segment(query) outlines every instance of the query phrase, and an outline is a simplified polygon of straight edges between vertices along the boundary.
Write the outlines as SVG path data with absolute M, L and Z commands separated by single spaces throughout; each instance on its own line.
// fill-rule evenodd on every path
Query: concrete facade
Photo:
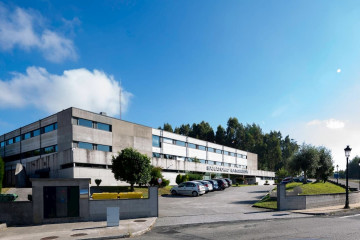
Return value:
M 69 108 L 43 119 L 0 136 L 0 153 L 5 161 L 5 186 L 12 186 L 16 184 L 15 172 L 16 164 L 22 164 L 28 176 L 33 178 L 38 177 L 61 178 L 91 178 L 91 185 L 95 184 L 94 179 L 102 179 L 102 185 L 114 186 L 127 184 L 115 180 L 111 171 L 112 157 L 124 148 L 131 147 L 151 157 L 152 165 L 163 168 L 164 177 L 170 179 L 170 184 L 175 184 L 176 174 L 190 172 L 204 173 L 208 176 L 213 173 L 220 175 L 225 174 L 229 177 L 238 175 L 246 178 L 250 182 L 262 184 L 267 180 L 271 185 L 276 173 L 258 170 L 258 160 L 256 154 L 185 136 L 125 121 L 75 108 Z M 200 162 L 193 162 L 197 158 Z

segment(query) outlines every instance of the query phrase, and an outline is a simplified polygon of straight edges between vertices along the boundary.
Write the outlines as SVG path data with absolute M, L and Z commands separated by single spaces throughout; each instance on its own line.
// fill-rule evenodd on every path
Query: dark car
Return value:
M 222 189 L 220 188 L 217 181 L 215 180 L 206 180 L 209 181 L 211 184 L 212 182 L 213 188 L 213 190 L 217 190 L 217 191 Z
M 217 181 L 218 183 L 218 187 L 219 185 L 220 190 L 223 190 L 228 187 L 228 185 L 226 181 L 222 179 L 211 179 Z
M 293 182 L 293 179 L 291 177 L 288 177 L 284 178 L 281 182 L 281 184 L 285 184 Z
M 232 180 L 228 178 L 223 178 L 226 182 L 227 180 L 228 186 L 228 187 L 232 186 Z

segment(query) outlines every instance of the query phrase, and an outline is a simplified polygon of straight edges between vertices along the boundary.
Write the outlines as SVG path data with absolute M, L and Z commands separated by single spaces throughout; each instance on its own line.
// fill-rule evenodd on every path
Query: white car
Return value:
M 208 181 L 204 180 L 197 180 L 194 182 L 199 182 L 203 184 L 205 188 L 205 192 L 208 193 L 206 192 L 210 192 L 214 190 L 213 187 L 212 183 Z
M 178 195 L 176 194 L 183 195 L 190 195 L 195 197 L 201 195 L 203 195 L 205 192 L 205 187 L 201 184 L 197 182 L 193 182 L 189 181 L 190 182 L 185 182 L 173 187 L 170 191 L 172 195 Z

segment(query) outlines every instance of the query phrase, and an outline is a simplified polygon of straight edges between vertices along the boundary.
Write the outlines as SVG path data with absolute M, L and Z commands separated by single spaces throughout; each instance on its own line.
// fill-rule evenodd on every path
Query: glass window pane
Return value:
M 52 124 L 54 125 L 54 129 L 55 131 L 58 127 L 58 124 L 56 123 Z
M 152 138 L 152 146 L 155 147 L 160 147 L 160 137 L 159 136 L 153 135 Z
M 55 151 L 54 146 L 49 146 L 51 147 L 45 147 L 44 150 L 44 154 L 46 154 L 51 153 Z
M 36 156 L 40 155 L 40 149 L 35 150 L 33 151 L 33 155 Z
M 111 146 L 103 145 L 97 145 L 97 150 L 102 151 L 110 152 L 111 150 Z
M 89 150 L 93 150 L 93 145 L 91 143 L 79 142 L 78 145 L 79 148 L 88 149 Z
M 44 128 L 44 133 L 46 133 L 54 130 L 54 125 L 53 124 L 45 127 Z
M 173 144 L 173 140 L 168 138 L 163 138 L 163 142 L 166 143 Z
M 36 129 L 38 130 L 34 130 L 32 133 L 33 138 L 34 137 L 40 135 L 40 129 Z
M 27 139 L 31 138 L 31 133 L 30 132 L 25 134 L 24 133 L 23 138 L 24 140 Z
M 177 160 L 181 160 L 184 161 L 185 159 L 185 157 L 179 156 L 177 156 Z
M 160 158 L 160 153 L 157 153 L 153 152 L 153 157 L 158 158 Z
M 5 142 L 4 141 L 0 143 L 0 147 L 4 147 L 5 146 Z
M 176 145 L 185 147 L 186 146 L 185 142 L 176 140 Z
M 107 124 L 101 123 L 97 123 L 97 128 L 101 130 L 107 131 L 111 131 L 111 126 Z
M 15 140 L 14 142 L 17 143 L 15 142 L 20 142 L 21 138 L 22 137 L 19 136 L 15 137 L 14 141 Z
M 208 152 L 214 152 L 214 149 L 209 147 L 208 148 Z
M 88 127 L 92 128 L 92 121 L 84 119 L 78 119 L 78 123 L 79 125 Z
M 216 148 L 216 153 L 222 154 L 221 153 L 223 152 L 221 150 L 217 149 Z
M 205 164 L 205 160 L 201 159 L 200 158 L 200 163 L 201 163 Z
M 228 155 L 229 153 L 230 152 L 224 151 L 224 155 Z
M 191 148 L 192 148 L 196 149 L 196 145 L 191 143 L 188 143 L 188 147 Z
M 213 161 L 208 160 L 207 164 L 208 163 L 210 165 L 214 165 L 216 163 Z
M 206 148 L 205 146 L 198 145 L 198 149 L 200 150 L 204 150 L 205 152 Z
M 12 139 L 8 139 L 6 142 L 7 144 L 6 145 L 14 144 L 13 143 L 13 137 Z

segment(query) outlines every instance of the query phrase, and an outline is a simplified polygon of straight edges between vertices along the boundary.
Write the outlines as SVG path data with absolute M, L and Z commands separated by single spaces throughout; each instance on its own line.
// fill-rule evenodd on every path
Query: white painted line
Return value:
M 353 217 L 360 216 L 360 214 L 355 214 L 357 215 L 352 215 L 340 217 L 341 218 L 348 218 Z

